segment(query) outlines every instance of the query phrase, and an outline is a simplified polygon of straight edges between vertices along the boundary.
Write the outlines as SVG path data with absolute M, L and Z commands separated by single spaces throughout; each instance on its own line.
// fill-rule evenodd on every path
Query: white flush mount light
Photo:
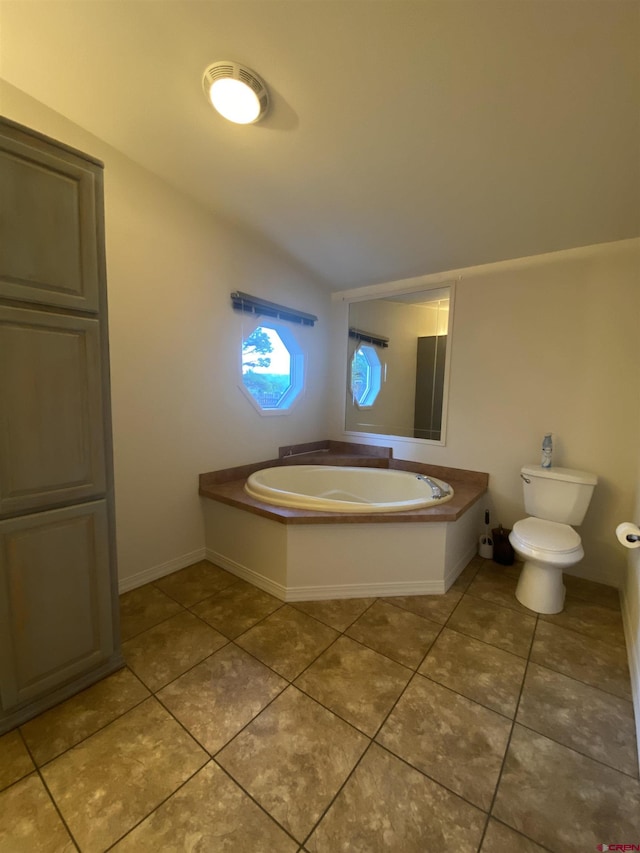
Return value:
M 223 117 L 237 124 L 250 124 L 258 122 L 266 114 L 269 104 L 269 97 L 265 84 L 251 69 L 231 61 L 221 61 L 208 66 L 203 75 L 203 89 L 208 100 Z

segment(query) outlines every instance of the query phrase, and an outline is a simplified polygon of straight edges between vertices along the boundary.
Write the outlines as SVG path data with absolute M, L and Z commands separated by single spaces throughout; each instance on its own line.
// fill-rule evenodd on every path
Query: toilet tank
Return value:
M 535 465 L 528 465 L 521 469 L 523 485 L 525 508 L 528 514 L 537 518 L 549 520 L 574 526 L 581 525 L 588 508 L 598 476 L 587 472 L 559 467 L 545 468 Z

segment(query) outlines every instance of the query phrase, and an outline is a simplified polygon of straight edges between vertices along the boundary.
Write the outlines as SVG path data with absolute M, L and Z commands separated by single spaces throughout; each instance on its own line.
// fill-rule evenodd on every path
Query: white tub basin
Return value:
M 430 484 L 417 473 L 378 468 L 313 465 L 290 465 L 262 469 L 249 476 L 244 490 L 255 499 L 272 505 L 344 513 L 366 513 L 403 511 L 422 508 L 446 502 L 453 497 L 453 489 L 446 483 L 433 477 L 429 478 L 447 493 L 445 497 L 434 498 Z

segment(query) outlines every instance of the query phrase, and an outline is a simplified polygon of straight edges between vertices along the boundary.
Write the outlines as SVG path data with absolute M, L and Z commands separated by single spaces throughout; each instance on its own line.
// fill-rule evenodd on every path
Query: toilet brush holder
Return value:
M 479 556 L 486 559 L 493 559 L 493 540 L 491 536 L 487 534 L 483 534 L 479 540 Z
M 487 509 L 484 516 L 485 526 L 485 534 L 481 535 L 479 541 L 479 556 L 486 559 L 493 559 L 493 539 L 489 532 L 490 516 L 489 510 Z

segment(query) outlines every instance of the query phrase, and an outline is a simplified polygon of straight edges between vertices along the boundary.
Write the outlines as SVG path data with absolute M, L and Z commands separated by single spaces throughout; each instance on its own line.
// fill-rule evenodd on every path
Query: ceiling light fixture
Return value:
M 203 88 L 208 101 L 226 119 L 239 124 L 250 124 L 258 122 L 266 114 L 269 104 L 269 96 L 265 84 L 251 69 L 231 61 L 221 61 L 208 66 L 203 75 Z

